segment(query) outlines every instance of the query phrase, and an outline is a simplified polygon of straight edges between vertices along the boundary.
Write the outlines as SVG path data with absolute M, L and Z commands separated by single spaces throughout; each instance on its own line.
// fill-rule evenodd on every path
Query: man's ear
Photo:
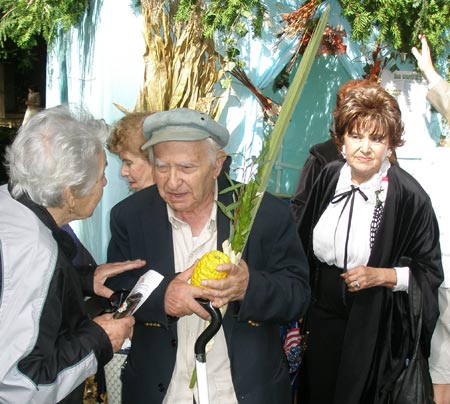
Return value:
M 221 171 L 225 160 L 227 156 L 224 150 L 219 150 L 216 157 L 216 164 L 214 170 L 214 179 L 216 179 L 219 175 Z

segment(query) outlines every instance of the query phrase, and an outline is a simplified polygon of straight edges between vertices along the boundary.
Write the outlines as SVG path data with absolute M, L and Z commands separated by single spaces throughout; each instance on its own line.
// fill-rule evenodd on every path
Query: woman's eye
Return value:
M 372 141 L 379 143 L 383 141 L 384 140 L 384 136 L 380 135 L 376 135 L 372 137 Z

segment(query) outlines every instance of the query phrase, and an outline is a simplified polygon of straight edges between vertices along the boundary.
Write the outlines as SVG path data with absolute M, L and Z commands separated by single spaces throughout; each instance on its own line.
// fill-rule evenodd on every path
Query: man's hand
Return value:
M 105 282 L 108 278 L 130 270 L 143 267 L 146 263 L 146 261 L 138 259 L 139 260 L 121 262 L 115 263 L 108 263 L 97 266 L 97 267 L 94 273 L 94 291 L 96 295 L 104 297 L 109 298 L 113 292 L 113 291 L 104 285 Z
M 222 272 L 228 272 L 228 276 L 226 278 L 219 280 L 203 280 L 202 285 L 206 287 L 208 296 L 213 302 L 214 307 L 219 308 L 227 304 L 231 301 L 236 301 L 243 300 L 249 283 L 249 272 L 248 267 L 244 260 L 241 260 L 238 265 L 232 264 L 230 263 L 217 266 L 217 271 Z
M 117 352 L 121 347 L 123 343 L 126 338 L 131 338 L 131 336 L 135 320 L 133 316 L 126 317 L 121 319 L 112 319 L 113 314 L 108 313 L 101 316 L 96 317 L 92 320 L 95 322 L 105 331 L 109 338 L 113 348 L 113 352 Z
M 188 282 L 192 275 L 195 264 L 175 277 L 169 284 L 166 291 L 164 301 L 166 314 L 177 317 L 181 317 L 195 313 L 200 317 L 206 320 L 210 320 L 210 314 L 194 299 L 199 298 L 207 298 L 207 295 L 204 289 L 192 285 Z

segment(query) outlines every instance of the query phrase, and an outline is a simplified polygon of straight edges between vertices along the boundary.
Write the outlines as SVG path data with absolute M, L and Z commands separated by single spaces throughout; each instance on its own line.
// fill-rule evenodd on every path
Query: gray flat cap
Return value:
M 229 138 L 229 133 L 227 129 L 205 113 L 186 108 L 180 108 L 152 114 L 145 119 L 143 126 L 144 135 L 147 141 L 141 148 L 144 150 L 158 143 L 170 141 L 198 141 L 209 137 L 213 139 L 223 148 L 227 145 Z

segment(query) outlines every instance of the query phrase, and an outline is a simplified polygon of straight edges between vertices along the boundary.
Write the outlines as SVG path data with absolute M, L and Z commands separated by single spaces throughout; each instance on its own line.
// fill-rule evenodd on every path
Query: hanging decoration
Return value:
M 270 98 L 264 95 L 260 89 L 256 87 L 241 67 L 236 65 L 230 72 L 231 75 L 237 79 L 254 94 L 262 108 L 265 121 L 273 126 L 279 114 L 281 106 Z

